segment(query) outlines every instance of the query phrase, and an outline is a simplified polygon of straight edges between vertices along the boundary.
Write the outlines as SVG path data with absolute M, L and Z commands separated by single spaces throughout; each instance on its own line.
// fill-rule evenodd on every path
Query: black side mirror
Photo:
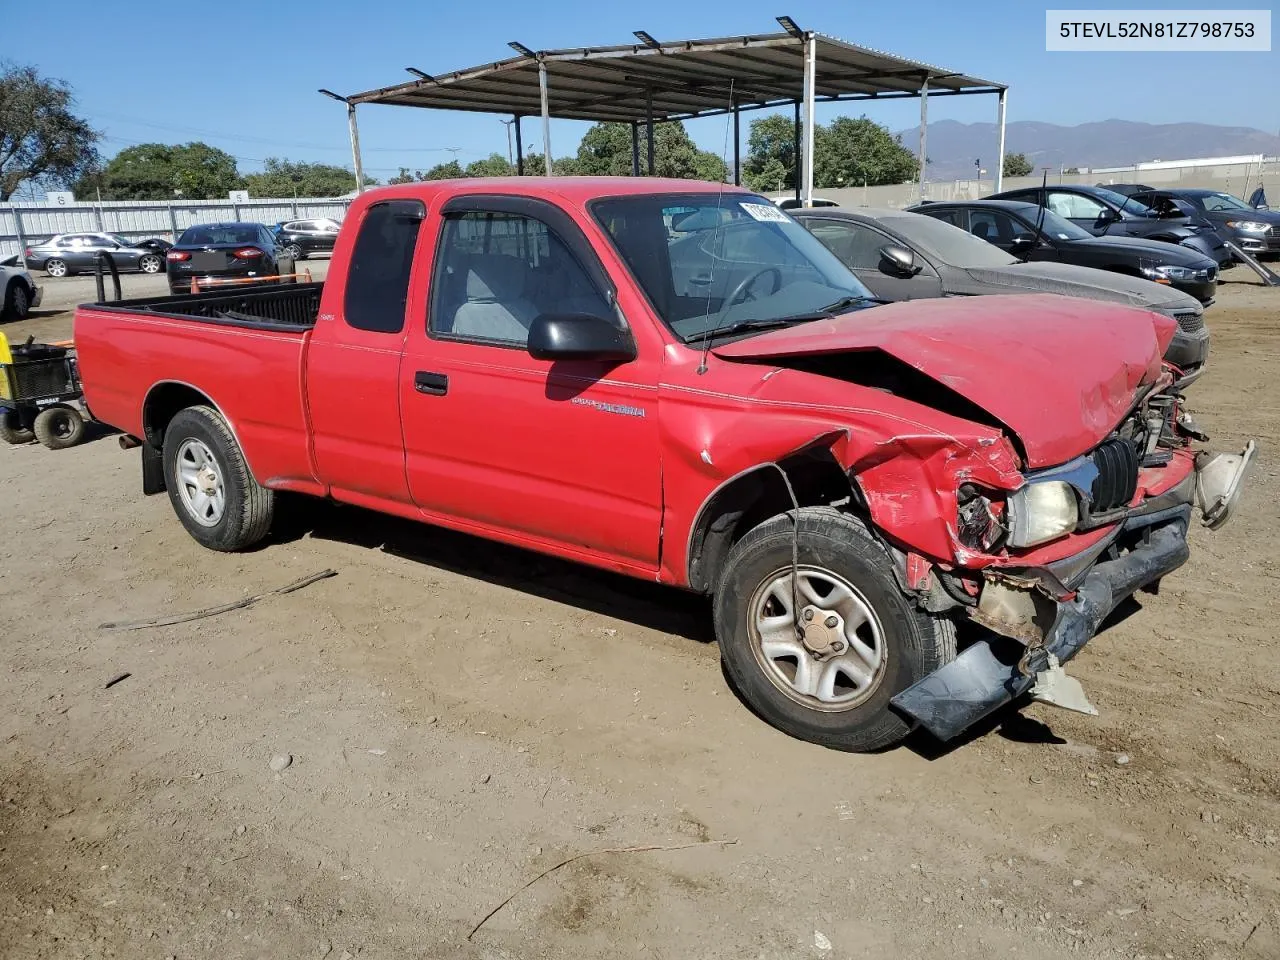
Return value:
M 564 314 L 541 314 L 531 323 L 527 344 L 528 353 L 537 360 L 605 360 L 626 361 L 636 358 L 636 347 L 630 335 L 608 320 L 591 314 L 568 313 Z
M 1098 224 L 1108 224 L 1118 221 L 1122 218 L 1118 212 L 1110 208 L 1104 208 L 1099 214 L 1097 220 Z
M 896 244 L 889 244 L 880 248 L 879 268 L 881 272 L 893 277 L 906 278 L 914 276 L 921 271 L 922 266 L 915 263 L 913 251 Z
M 1013 238 L 1010 244 L 1010 248 L 1012 252 L 1019 253 L 1027 252 L 1035 248 L 1039 245 L 1037 240 L 1033 234 L 1023 232 L 1017 235 Z

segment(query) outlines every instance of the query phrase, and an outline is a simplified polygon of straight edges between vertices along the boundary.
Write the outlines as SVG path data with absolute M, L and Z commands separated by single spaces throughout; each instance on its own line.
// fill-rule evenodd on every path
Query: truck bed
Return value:
M 154 314 L 167 317 L 259 329 L 298 331 L 309 329 L 315 324 L 324 282 L 278 285 L 248 289 L 213 291 L 205 293 L 126 299 L 86 305 L 84 309 L 135 314 Z

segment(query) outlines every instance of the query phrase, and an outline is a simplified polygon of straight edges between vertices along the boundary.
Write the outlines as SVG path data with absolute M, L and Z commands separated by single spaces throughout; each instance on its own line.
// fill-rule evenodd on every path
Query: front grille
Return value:
M 1187 310 L 1189 311 L 1176 311 L 1173 316 L 1181 330 L 1188 333 L 1200 331 L 1204 327 L 1203 315 L 1202 311 Z
M 1107 512 L 1128 505 L 1136 492 L 1139 467 L 1139 457 L 1136 449 L 1132 443 L 1124 439 L 1114 438 L 1106 441 L 1094 450 L 1091 457 L 1098 472 L 1091 491 L 1091 513 Z

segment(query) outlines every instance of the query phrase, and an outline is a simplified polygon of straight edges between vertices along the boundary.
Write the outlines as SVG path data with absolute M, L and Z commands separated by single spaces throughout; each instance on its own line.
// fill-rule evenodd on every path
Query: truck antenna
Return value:
M 714 288 L 714 274 L 718 241 L 722 227 L 720 215 L 725 184 L 722 179 L 717 195 L 716 221 L 710 255 L 711 259 L 707 291 L 706 314 L 710 317 L 710 306 Z M 722 150 L 722 165 L 727 173 L 727 162 L 729 131 L 732 127 L 734 107 L 734 77 L 729 82 L 729 108 L 726 118 L 726 124 Z M 696 371 L 699 376 L 708 370 L 707 363 L 712 342 L 716 332 L 723 321 L 722 317 L 710 332 L 706 334 L 699 366 Z

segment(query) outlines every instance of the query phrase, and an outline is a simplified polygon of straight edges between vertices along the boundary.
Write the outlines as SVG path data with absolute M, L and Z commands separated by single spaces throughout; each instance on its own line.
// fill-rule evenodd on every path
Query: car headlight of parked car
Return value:
M 1266 233 L 1269 229 L 1269 225 L 1263 222 L 1251 221 L 1228 221 L 1226 225 L 1230 228 L 1238 231 L 1250 233 Z
M 1189 267 L 1170 265 L 1156 265 L 1152 266 L 1142 266 L 1141 271 L 1143 276 L 1156 282 L 1189 281 L 1196 280 L 1198 271 Z
M 1013 547 L 1029 547 L 1053 540 L 1072 532 L 1079 522 L 1079 510 L 1075 492 L 1068 483 L 1061 481 L 1041 481 L 1027 484 L 1008 498 L 1007 505 L 1008 544 Z

